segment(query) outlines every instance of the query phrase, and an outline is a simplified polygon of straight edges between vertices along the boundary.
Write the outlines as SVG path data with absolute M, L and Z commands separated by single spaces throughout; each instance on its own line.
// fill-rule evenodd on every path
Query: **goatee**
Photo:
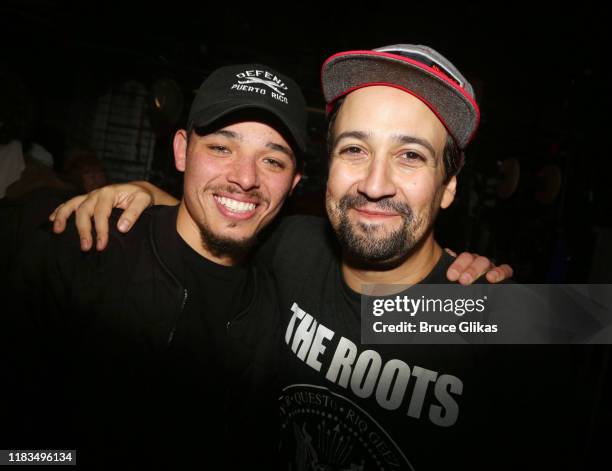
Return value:
M 349 209 L 362 207 L 374 203 L 362 194 L 346 195 L 341 198 L 336 209 L 331 211 L 336 213 L 338 224 L 335 230 L 341 245 L 349 258 L 360 263 L 378 265 L 387 262 L 404 259 L 417 244 L 416 234 L 423 222 L 415 218 L 412 210 L 407 204 L 389 199 L 383 199 L 375 202 L 376 208 L 385 211 L 392 211 L 398 214 L 402 219 L 402 225 L 390 233 L 384 233 L 385 229 L 381 224 L 352 223 L 348 214 Z
M 258 238 L 254 235 L 253 237 L 238 240 L 219 236 L 215 234 L 206 227 L 204 226 L 199 226 L 200 237 L 203 247 L 215 256 L 220 258 L 227 257 L 237 261 L 242 260 L 247 257 L 250 252 L 256 244 Z

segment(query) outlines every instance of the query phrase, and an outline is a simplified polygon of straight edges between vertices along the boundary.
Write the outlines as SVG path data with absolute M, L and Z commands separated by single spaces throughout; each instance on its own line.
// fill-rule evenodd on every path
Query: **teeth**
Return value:
M 215 199 L 221 204 L 230 210 L 230 211 L 239 213 L 242 212 L 247 212 L 251 211 L 255 209 L 256 205 L 252 203 L 247 203 L 238 201 L 228 198 L 215 196 Z

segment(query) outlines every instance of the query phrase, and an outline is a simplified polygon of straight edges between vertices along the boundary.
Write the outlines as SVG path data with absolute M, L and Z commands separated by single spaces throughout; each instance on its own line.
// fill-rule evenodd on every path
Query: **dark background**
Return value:
M 306 169 L 308 174 L 287 211 L 321 213 L 321 195 L 326 173 L 324 104 L 320 93 L 319 68 L 324 59 L 340 50 L 367 49 L 400 42 L 430 45 L 451 59 L 475 86 L 483 117 L 479 133 L 467 152 L 467 165 L 459 176 L 460 192 L 455 204 L 440 217 L 437 239 L 454 250 L 471 250 L 513 265 L 519 282 L 612 282 L 612 246 L 609 126 L 610 92 L 609 17 L 599 8 L 580 2 L 567 7 L 491 2 L 485 6 L 406 3 L 402 8 L 380 3 L 319 5 L 257 2 L 247 6 L 236 3 L 200 4 L 138 2 L 118 4 L 81 2 L 73 5 L 57 1 L 4 2 L 0 8 L 0 111 L 5 122 L 11 122 L 10 137 L 41 144 L 53 154 L 58 172 L 69 149 L 88 149 L 96 153 L 111 181 L 144 178 L 180 195 L 180 175 L 174 170 L 170 143 L 174 129 L 183 126 L 194 92 L 206 75 L 220 65 L 260 61 L 284 72 L 301 83 L 309 106 L 311 141 Z M 518 184 L 513 192 L 506 165 L 513 158 L 521 169 Z

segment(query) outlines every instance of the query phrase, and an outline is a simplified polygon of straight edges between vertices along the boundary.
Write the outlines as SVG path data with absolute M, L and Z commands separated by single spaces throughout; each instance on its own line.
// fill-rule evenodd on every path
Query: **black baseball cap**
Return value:
M 323 91 L 329 112 L 336 101 L 354 90 L 368 86 L 383 85 L 401 89 L 417 97 L 433 111 L 463 151 L 475 135 L 480 119 L 480 113 L 472 85 L 467 80 L 451 62 L 435 50 L 427 46 L 406 44 L 397 44 L 370 50 L 357 50 L 338 53 L 333 55 L 324 62 L 321 73 Z
M 305 100 L 297 83 L 287 76 L 267 66 L 260 64 L 242 64 L 222 67 L 212 72 L 200 87 L 193 101 L 189 114 L 187 130 L 209 126 L 222 118 L 228 118 L 233 113 L 263 111 L 272 115 L 279 124 L 286 129 L 277 131 L 286 131 L 302 153 L 306 152 L 307 138 L 307 113 Z

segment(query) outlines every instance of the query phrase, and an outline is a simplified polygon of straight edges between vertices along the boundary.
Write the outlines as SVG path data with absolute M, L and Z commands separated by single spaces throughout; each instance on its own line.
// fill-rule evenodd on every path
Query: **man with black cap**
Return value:
M 218 68 L 203 82 L 192 104 L 187 127 L 176 132 L 173 145 L 176 168 L 184 173 L 184 195 L 178 207 L 152 207 L 126 238 L 113 231 L 107 251 L 81 253 L 75 229 L 58 236 L 42 230 L 26 246 L 11 299 L 18 301 L 9 330 L 14 340 L 8 349 L 14 364 L 13 400 L 18 403 L 13 421 L 2 425 L 12 433 L 2 444 L 10 448 L 77 448 L 79 464 L 106 469 L 120 461 L 136 465 L 180 469 L 200 463 L 203 468 L 226 469 L 271 458 L 274 444 L 271 440 L 276 422 L 269 420 L 275 397 L 268 389 L 274 382 L 278 332 L 277 306 L 267 274 L 244 262 L 258 232 L 272 220 L 300 178 L 299 160 L 306 143 L 306 104 L 295 81 L 262 64 L 250 64 Z

